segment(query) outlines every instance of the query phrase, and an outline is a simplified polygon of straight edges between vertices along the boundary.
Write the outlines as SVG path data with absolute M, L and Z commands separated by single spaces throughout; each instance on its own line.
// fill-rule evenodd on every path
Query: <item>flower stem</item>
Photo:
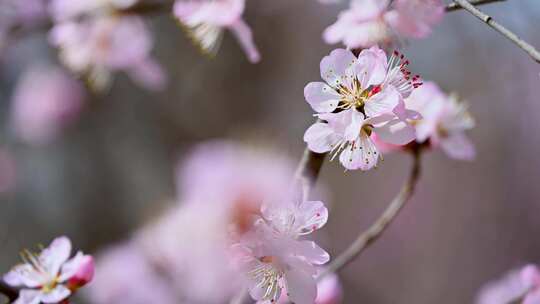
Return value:
M 460 6 L 465 10 L 482 21 L 488 26 L 498 32 L 516 45 L 523 50 L 532 58 L 538 63 L 540 63 L 540 52 L 531 45 L 517 36 L 516 34 L 512 32 L 502 25 L 497 22 L 490 16 L 486 14 L 478 9 L 472 4 L 466 0 L 454 0 L 454 3 Z
M 383 213 L 365 232 L 361 233 L 353 243 L 340 255 L 318 276 L 317 280 L 321 279 L 328 274 L 340 271 L 359 256 L 365 250 L 381 236 L 388 227 L 390 223 L 394 220 L 413 194 L 420 175 L 421 159 L 421 148 L 417 148 L 412 151 L 413 155 L 413 162 L 410 174 L 408 178 L 403 185 L 400 191 Z
M 497 2 L 502 2 L 507 0 L 468 0 L 469 3 L 473 5 L 480 5 L 492 3 Z M 454 2 L 455 3 L 451 3 L 446 6 L 445 9 L 446 12 L 450 12 L 462 9 L 462 7 L 458 4 Z
M 0 281 L 0 294 L 2 294 L 6 297 L 7 297 L 9 301 L 8 303 L 12 303 L 13 302 L 17 299 L 18 295 L 18 291 L 1 280 Z

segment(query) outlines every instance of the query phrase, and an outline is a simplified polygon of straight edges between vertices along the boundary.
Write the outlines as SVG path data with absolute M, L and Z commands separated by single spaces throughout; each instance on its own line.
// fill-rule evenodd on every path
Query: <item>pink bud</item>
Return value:
M 92 256 L 88 255 L 84 255 L 81 259 L 80 263 L 79 268 L 73 277 L 70 278 L 68 284 L 71 290 L 77 289 L 87 284 L 93 279 L 95 270 L 94 260 Z
M 533 288 L 540 287 L 540 271 L 536 265 L 530 264 L 528 265 L 527 265 L 521 270 L 520 274 L 522 282 L 529 288 Z

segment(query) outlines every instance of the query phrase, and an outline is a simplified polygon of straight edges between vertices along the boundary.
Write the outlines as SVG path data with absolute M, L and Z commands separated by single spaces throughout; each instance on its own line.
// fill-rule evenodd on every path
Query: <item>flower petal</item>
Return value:
M 303 234 L 308 234 L 315 230 L 319 229 L 324 226 L 327 221 L 328 217 L 328 209 L 325 207 L 323 202 L 317 201 L 307 201 L 302 203 L 297 211 L 297 219 L 296 223 L 299 223 L 296 229 L 300 235 Z
M 347 76 L 348 72 L 347 70 L 355 63 L 357 59 L 351 51 L 343 49 L 337 49 L 332 51 L 329 56 L 325 56 L 321 61 L 320 65 L 321 77 L 330 85 L 334 87 L 343 83 L 344 81 L 343 79 Z
M 449 157 L 460 160 L 465 160 L 470 161 L 474 159 L 475 155 L 475 150 L 474 146 L 471 141 L 467 138 L 465 134 L 459 132 L 450 135 L 444 138 L 441 138 L 440 143 L 443 150 Z
M 316 282 L 312 276 L 303 272 L 296 270 L 286 271 L 284 276 L 289 298 L 293 303 L 300 304 L 313 304 L 316 298 L 317 292 Z
M 380 92 L 374 95 L 366 101 L 364 108 L 365 112 L 368 117 L 375 117 L 379 115 L 387 113 L 391 113 L 400 103 L 402 99 L 399 93 L 396 89 L 391 86 L 387 86 Z
M 61 284 L 59 284 L 51 291 L 46 293 L 42 293 L 41 298 L 41 302 L 48 304 L 52 304 L 61 302 L 62 300 L 66 299 L 71 295 L 71 291 L 65 286 Z
M 331 259 L 328 253 L 314 242 L 312 241 L 301 241 L 296 243 L 295 250 L 295 255 L 303 257 L 310 263 L 320 265 L 327 263 Z
M 379 153 L 375 145 L 367 135 L 363 131 L 358 139 L 353 146 L 351 145 L 342 151 L 340 157 L 340 161 L 344 167 L 350 170 L 354 170 L 359 169 L 364 171 L 372 168 L 376 166 L 379 158 Z
M 55 239 L 53 241 L 49 246 L 49 247 L 43 250 L 39 257 L 40 261 L 43 265 L 47 272 L 52 275 L 57 275 L 63 263 L 67 261 L 71 252 L 72 245 L 70 240 L 67 237 L 63 236 Z
M 94 272 L 94 264 L 93 259 L 90 255 L 85 255 L 79 251 L 76 256 L 69 260 L 63 265 L 61 269 L 61 273 L 58 279 L 60 282 L 64 282 L 73 278 L 77 280 L 76 284 L 77 283 L 85 283 L 89 282 L 93 278 Z
M 383 50 L 380 49 L 376 46 L 370 47 L 372 48 L 362 50 L 358 57 L 357 63 L 355 66 L 355 70 L 361 84 L 361 88 L 368 88 L 369 86 L 381 84 L 385 79 L 387 71 L 387 57 Z
M 37 304 L 41 303 L 41 295 L 42 295 L 40 291 L 31 289 L 24 289 L 19 292 L 19 296 L 15 302 L 12 304 Z
M 252 32 L 249 26 L 242 19 L 238 19 L 229 26 L 229 28 L 234 35 L 237 39 L 241 47 L 247 56 L 249 61 L 252 63 L 256 63 L 260 61 L 261 57 L 259 52 L 254 42 Z
M 374 128 L 374 131 L 379 139 L 387 143 L 398 145 L 404 145 L 414 140 L 416 136 L 415 129 L 411 125 L 404 121 L 397 119 L 395 119 L 379 127 Z
M 307 84 L 304 90 L 304 95 L 306 100 L 316 112 L 321 113 L 329 113 L 335 110 L 339 103 L 340 96 L 333 88 L 326 84 L 322 82 L 312 82 Z
M 15 287 L 23 286 L 31 288 L 35 288 L 41 286 L 46 279 L 43 274 L 35 270 L 33 266 L 29 264 L 21 264 L 13 267 L 13 269 L 3 276 L 3 280 L 9 285 Z
M 341 136 L 335 133 L 335 131 L 330 127 L 328 123 L 317 122 L 311 126 L 307 129 L 304 135 L 304 140 L 307 144 L 309 149 L 314 152 L 318 153 L 322 153 L 330 151 L 341 140 Z

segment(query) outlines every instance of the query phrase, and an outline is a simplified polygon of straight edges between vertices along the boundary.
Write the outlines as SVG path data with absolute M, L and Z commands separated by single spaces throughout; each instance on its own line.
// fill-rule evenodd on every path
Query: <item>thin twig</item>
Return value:
M 338 272 L 351 262 L 380 237 L 414 193 L 414 190 L 420 175 L 421 160 L 420 158 L 421 150 L 417 149 L 412 152 L 414 157 L 410 175 L 402 187 L 400 191 L 380 217 L 364 232 L 359 235 L 357 239 L 322 272 L 317 279 L 319 280 L 328 274 Z
M 323 163 L 327 153 L 317 153 L 313 152 L 306 147 L 304 151 L 301 159 L 297 168 L 294 179 L 294 185 L 297 186 L 300 184 L 302 188 L 303 199 L 307 200 L 312 188 L 316 181 Z
M 18 297 L 18 291 L 5 283 L 1 279 L 0 282 L 0 294 L 2 294 L 10 301 L 7 303 L 11 303 L 15 301 Z
M 480 5 L 506 1 L 507 0 L 468 0 L 469 3 L 473 5 Z M 447 5 L 445 9 L 446 12 L 450 12 L 462 9 L 462 8 L 459 4 L 455 3 L 451 3 Z
M 497 22 L 491 17 L 478 9 L 466 0 L 454 0 L 454 4 L 455 3 L 473 15 L 504 36 L 515 44 L 520 48 L 529 54 L 536 62 L 540 63 L 540 52 L 531 45 L 520 38 L 514 33 L 509 30 Z

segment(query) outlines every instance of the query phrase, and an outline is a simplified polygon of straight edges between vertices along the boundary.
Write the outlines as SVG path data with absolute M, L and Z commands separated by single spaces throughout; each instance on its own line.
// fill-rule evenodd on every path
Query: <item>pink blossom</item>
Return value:
M 212 54 L 216 53 L 223 35 L 224 29 L 229 29 L 234 34 L 247 56 L 250 62 L 255 63 L 260 60 L 260 55 L 254 43 L 251 30 L 242 18 L 245 7 L 245 0 L 176 0 L 174 7 L 174 13 L 177 18 L 187 29 L 191 37 L 201 48 L 205 52 Z
M 70 19 L 79 17 L 86 14 L 96 14 L 103 13 L 107 14 L 112 11 L 126 9 L 138 2 L 138 0 L 94 0 L 90 1 L 86 0 L 52 0 L 48 7 L 51 14 L 56 21 L 64 21 Z
M 127 72 L 132 79 L 148 89 L 159 89 L 164 86 L 165 78 L 160 67 L 150 56 L 153 45 L 153 40 L 143 20 L 136 16 L 99 15 L 79 20 L 70 20 L 58 23 L 53 28 L 50 34 L 50 42 L 59 48 L 60 58 L 64 64 L 77 73 L 88 75 L 90 81 L 97 89 L 102 89 L 109 85 L 111 78 L 111 72 L 118 71 Z
M 95 304 L 127 303 L 134 304 L 145 304 L 149 303 L 170 304 L 179 303 L 173 290 L 174 290 L 165 277 L 159 275 L 159 269 L 153 267 L 139 249 L 139 248 L 132 243 L 127 243 L 107 250 L 97 257 L 97 273 L 95 281 L 85 291 L 85 295 Z
M 250 294 L 256 300 L 264 302 L 275 302 L 279 300 L 284 289 L 286 289 L 288 298 L 294 303 L 303 304 L 313 303 L 317 295 L 317 287 L 314 277 L 317 273 L 316 265 L 321 265 L 329 261 L 329 254 L 312 241 L 298 239 L 320 228 L 326 223 L 328 213 L 322 202 L 313 202 L 289 203 L 283 202 L 264 204 L 262 208 L 262 217 L 257 221 L 255 233 L 243 238 L 239 244 L 244 250 L 244 259 L 248 281 Z
M 11 271 L 4 275 L 3 280 L 12 287 L 21 288 L 19 298 L 14 302 L 18 304 L 58 303 L 68 298 L 76 288 L 80 287 L 92 280 L 93 274 L 93 263 L 91 257 L 78 252 L 76 256 L 69 260 L 71 249 L 71 241 L 66 237 L 59 237 L 54 240 L 49 247 L 44 249 L 39 255 L 26 251 L 23 252 L 24 264 L 17 265 Z
M 11 124 L 16 134 L 26 142 L 39 144 L 49 142 L 58 136 L 65 127 L 77 118 L 83 106 L 83 97 L 82 86 L 58 68 L 40 66 L 42 67 L 35 67 L 24 73 L 15 90 L 13 98 L 13 104 L 11 112 Z
M 394 1 L 384 0 L 352 0 L 349 9 L 339 14 L 338 20 L 324 31 L 323 36 L 324 40 L 328 43 L 336 43 L 341 42 L 349 48 L 367 48 L 377 44 L 388 44 L 399 37 L 412 38 L 423 38 L 431 33 L 431 28 L 441 20 L 444 13 L 444 6 L 441 0 L 398 0 Z
M 317 283 L 317 296 L 315 300 L 314 304 L 338 304 L 342 303 L 343 294 L 343 290 L 341 284 L 337 275 L 333 274 L 329 274 Z M 286 293 L 282 293 L 280 298 L 277 302 L 277 304 L 285 304 L 290 303 L 290 299 L 288 297 Z M 260 301 L 256 304 L 261 304 L 264 303 Z
M 421 143 L 426 142 L 429 138 L 429 143 L 435 147 L 440 147 L 449 156 L 456 159 L 467 160 L 472 160 L 475 155 L 475 150 L 473 145 L 465 135 L 465 131 L 474 127 L 474 121 L 468 112 L 466 104 L 459 102 L 455 95 L 449 96 L 442 92 L 438 86 L 433 82 L 429 82 L 413 92 L 406 102 L 407 107 L 419 112 L 423 118 L 415 122 L 417 137 L 417 142 Z
M 406 144 L 415 138 L 414 129 L 406 120 L 419 117 L 418 113 L 406 108 L 404 100 L 414 89 L 421 85 L 418 76 L 411 77 L 407 69 L 408 61 L 396 51 L 388 61 L 385 53 L 376 46 L 361 52 L 357 58 L 348 50 L 337 49 L 321 60 L 321 75 L 325 82 L 313 82 L 308 84 L 304 91 L 306 100 L 318 114 L 322 122 L 317 122 L 305 131 L 304 140 L 312 151 L 320 153 L 333 151 L 335 155 L 340 154 L 340 162 L 348 169 L 369 170 L 377 165 L 380 154 L 370 137 L 374 133 L 385 142 L 398 145 Z
M 486 284 L 480 291 L 476 301 L 477 304 L 507 304 L 511 303 L 532 304 L 540 303 L 540 272 L 536 265 L 527 265 L 519 270 L 513 270 L 500 279 Z

